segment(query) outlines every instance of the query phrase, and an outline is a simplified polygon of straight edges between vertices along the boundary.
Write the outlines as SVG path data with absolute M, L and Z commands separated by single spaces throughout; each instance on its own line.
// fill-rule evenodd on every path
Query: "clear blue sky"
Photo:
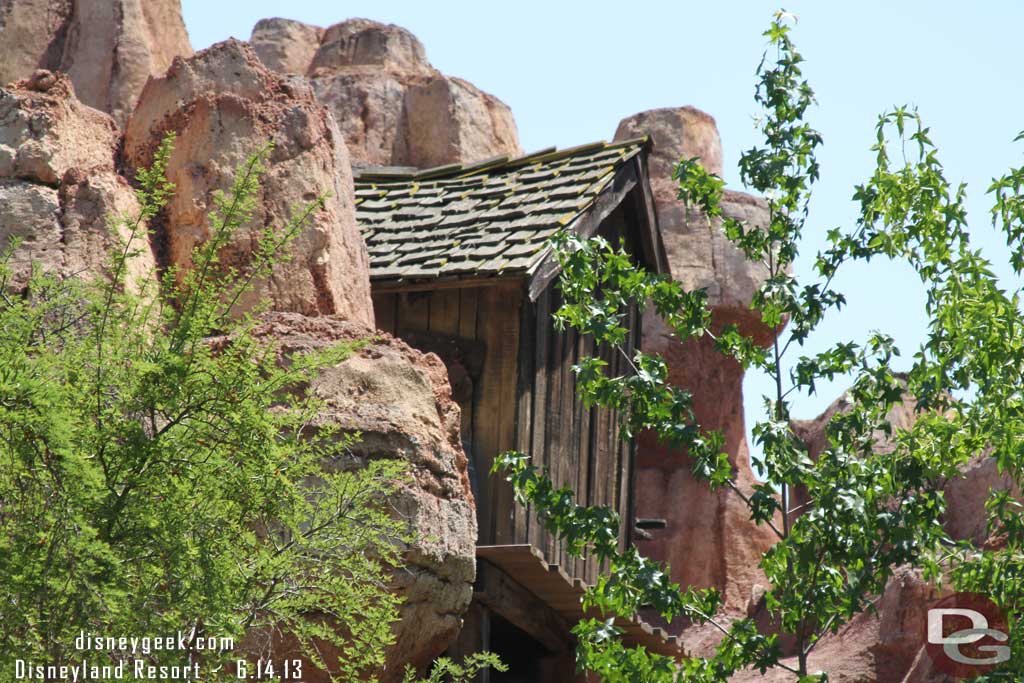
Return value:
M 338 2 L 312 0 L 225 2 L 183 0 L 185 22 L 197 50 L 230 36 L 247 39 L 258 18 L 282 16 L 325 26 L 356 16 L 404 25 L 423 41 L 432 64 L 447 74 L 463 77 L 511 105 L 525 151 L 611 138 L 621 117 L 650 108 L 693 104 L 716 117 L 724 147 L 726 181 L 739 190 L 736 166 L 741 151 L 759 142 L 752 124 L 754 71 L 764 47 L 761 35 L 778 3 L 766 1 L 565 2 L 522 0 L 513 3 L 361 0 Z M 1010 142 L 1024 127 L 1024 83 L 1020 55 L 1024 4 L 1013 0 L 886 2 L 864 0 L 857 2 L 788 2 L 783 7 L 800 17 L 794 36 L 807 62 L 805 69 L 820 104 L 809 116 L 826 141 L 820 156 L 823 177 L 817 187 L 797 273 L 806 273 L 828 227 L 851 226 L 855 208 L 850 201 L 853 185 L 868 177 L 874 157 L 869 151 L 877 114 L 895 104 L 916 104 L 930 125 L 950 180 L 968 182 L 974 239 L 1001 268 L 1005 248 L 989 226 L 985 191 L 992 177 L 1021 162 L 1024 144 Z M 824 326 L 808 347 L 812 352 L 837 339 L 863 339 L 871 328 L 892 334 L 908 359 L 923 338 L 923 290 L 910 270 L 878 261 L 836 280 L 850 301 L 842 315 Z M 814 417 L 845 388 L 845 381 L 821 388 L 819 396 L 795 399 L 796 417 Z M 747 377 L 746 400 L 748 426 L 761 409 L 760 395 L 771 389 L 762 377 Z

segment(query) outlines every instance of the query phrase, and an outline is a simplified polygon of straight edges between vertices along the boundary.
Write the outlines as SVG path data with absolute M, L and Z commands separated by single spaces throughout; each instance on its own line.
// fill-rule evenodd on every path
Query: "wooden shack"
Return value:
M 595 351 L 592 341 L 571 330 L 557 331 L 550 316 L 562 303 L 557 285 L 558 265 L 546 242 L 559 228 L 624 242 L 637 261 L 652 271 L 667 272 L 667 262 L 654 214 L 646 168 L 647 138 L 610 144 L 602 143 L 559 151 L 549 150 L 516 159 L 499 158 L 472 165 L 426 169 L 365 169 L 356 175 L 357 218 L 369 251 L 375 313 L 378 327 L 442 358 L 448 369 L 454 396 L 462 408 L 462 440 L 469 459 L 479 524 L 478 575 L 474 599 L 457 651 L 496 650 L 525 670 L 493 677 L 492 681 L 572 680 L 570 627 L 583 615 L 578 601 L 584 585 L 597 577 L 597 563 L 570 558 L 562 545 L 542 528 L 533 512 L 516 505 L 508 482 L 489 474 L 495 455 L 514 448 L 530 455 L 535 464 L 549 468 L 555 484 L 571 486 L 581 503 L 614 507 L 625 522 L 619 543 L 627 545 L 633 518 L 633 444 L 619 439 L 617 415 L 604 409 L 586 408 L 575 395 L 574 362 Z M 661 651 L 676 651 L 672 641 L 634 619 L 627 628 L 634 640 Z M 640 337 L 640 310 L 631 311 L 627 354 Z M 599 349 L 616 374 L 628 370 L 621 356 Z

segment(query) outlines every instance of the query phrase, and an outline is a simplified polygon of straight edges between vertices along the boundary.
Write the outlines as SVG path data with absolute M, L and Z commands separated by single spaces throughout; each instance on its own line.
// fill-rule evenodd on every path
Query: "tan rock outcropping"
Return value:
M 431 166 L 476 161 L 498 155 L 521 153 L 512 112 L 503 102 L 462 80 L 445 76 L 429 65 L 424 47 L 415 36 L 403 28 L 362 19 L 351 19 L 323 30 L 294 22 L 276 19 L 257 23 L 251 40 L 261 58 L 273 69 L 310 78 L 318 98 L 335 114 L 355 164 L 427 167 Z
M 261 19 L 254 27 L 251 35 L 250 42 L 257 55 L 266 67 L 281 74 L 304 76 L 318 50 L 324 33 L 324 29 L 297 21 L 281 18 Z
M 60 70 L 69 74 L 78 98 L 86 104 L 108 113 L 122 125 L 133 109 L 137 98 L 148 78 L 163 73 L 176 55 L 189 56 L 192 52 L 178 0 L 0 0 L 0 84 L 29 77 L 36 69 Z
M 268 71 L 247 44 L 230 39 L 186 59 L 176 59 L 165 76 L 149 81 L 125 130 L 125 159 L 134 170 L 149 165 L 157 145 L 167 132 L 178 135 L 167 173 L 177 189 L 157 230 L 157 240 L 166 247 L 166 264 L 190 268 L 194 247 L 210 238 L 209 217 L 215 191 L 228 191 L 237 171 L 252 153 L 272 142 L 255 214 L 231 239 L 221 253 L 221 266 L 244 273 L 251 268 L 256 237 L 268 225 L 282 232 L 290 219 L 316 198 L 325 197 L 323 208 L 315 210 L 299 231 L 291 249 L 292 261 L 276 266 L 270 277 L 255 282 L 252 292 L 240 300 L 235 312 L 250 310 L 262 299 L 267 299 L 272 310 L 297 312 L 309 315 L 333 314 L 368 325 L 373 323 L 366 249 L 355 223 L 352 178 L 346 148 L 332 116 L 315 99 L 307 83 Z
M 722 148 L 715 121 L 711 116 L 693 107 L 657 109 L 633 115 L 620 122 L 614 139 L 621 140 L 649 134 L 654 144 L 649 159 L 649 174 L 659 222 L 673 277 L 688 290 L 706 288 L 716 324 L 736 323 L 745 334 L 755 336 L 762 345 L 770 344 L 776 334 L 761 325 L 759 314 L 750 308 L 752 297 L 767 277 L 767 270 L 763 265 L 750 262 L 725 236 L 718 220 L 710 221 L 701 211 L 686 207 L 678 197 L 678 182 L 672 179 L 673 169 L 680 160 L 697 157 L 705 170 L 722 175 Z M 768 223 L 767 203 L 762 199 L 745 193 L 726 190 L 721 203 L 723 214 L 759 227 Z
M 459 438 L 459 407 L 452 399 L 445 366 L 436 355 L 422 353 L 385 334 L 329 316 L 309 318 L 294 314 L 268 313 L 258 334 L 272 337 L 285 355 L 305 351 L 340 341 L 372 339 L 370 343 L 344 362 L 327 370 L 311 383 L 309 390 L 325 404 L 320 419 L 362 436 L 351 450 L 361 458 L 399 458 L 408 463 L 411 479 L 394 499 L 388 501 L 402 518 L 408 520 L 418 539 L 405 552 L 406 564 L 393 573 L 394 590 L 406 600 L 401 607 L 401 621 L 395 625 L 396 643 L 387 651 L 387 665 L 380 679 L 385 683 L 400 681 L 405 663 L 422 668 L 443 651 L 461 629 L 461 616 L 470 604 L 475 568 L 476 515 L 468 475 L 468 463 Z
M 109 250 L 118 243 L 109 221 L 125 214 L 136 215 L 138 208 L 133 189 L 117 172 L 117 155 L 121 136 L 112 118 L 77 101 L 68 75 L 39 71 L 31 77 L 0 90 L 0 248 L 5 248 L 12 237 L 24 241 L 13 257 L 14 287 L 24 286 L 33 261 L 46 270 L 67 277 L 93 277 L 104 271 Z M 128 259 L 128 285 L 138 290 L 154 273 L 154 264 L 144 226 L 131 245 L 141 253 Z M 129 237 L 127 229 L 119 226 L 121 241 Z

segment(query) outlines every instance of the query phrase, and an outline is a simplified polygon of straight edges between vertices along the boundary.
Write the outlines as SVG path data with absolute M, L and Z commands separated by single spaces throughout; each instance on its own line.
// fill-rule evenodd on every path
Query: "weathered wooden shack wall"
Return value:
M 519 353 L 520 314 L 524 295 L 521 281 L 499 281 L 488 285 L 418 291 L 374 292 L 373 298 L 378 328 L 401 338 L 420 350 L 436 352 L 448 366 L 455 398 L 462 410 L 462 439 L 469 457 L 478 513 L 479 545 L 515 543 L 508 524 L 498 519 L 510 515 L 514 505 L 511 488 L 501 477 L 490 477 L 490 469 L 497 454 L 515 447 L 517 368 Z
M 619 439 L 619 414 L 602 408 L 587 408 L 577 397 L 573 367 L 583 356 L 596 354 L 594 342 L 571 329 L 557 330 L 551 317 L 563 301 L 554 281 L 531 303 L 523 280 L 497 281 L 460 287 L 455 283 L 439 283 L 432 289 L 373 293 L 377 326 L 422 350 L 438 353 L 448 367 L 455 398 L 462 408 L 462 437 L 471 461 L 471 476 L 477 501 L 480 545 L 532 544 L 573 576 L 592 582 L 598 577 L 597 561 L 569 558 L 563 543 L 545 531 L 533 511 L 516 506 L 510 486 L 500 477 L 489 476 L 495 455 L 515 448 L 531 456 L 535 465 L 549 468 L 555 486 L 570 486 L 581 504 L 609 506 L 621 515 L 620 543 L 625 547 L 632 524 L 633 444 Z M 600 348 L 599 353 L 613 375 L 626 374 L 640 333 L 640 312 L 634 307 L 628 319 L 630 334 L 623 354 Z M 627 250 L 633 250 L 630 221 L 633 214 L 620 208 L 602 224 L 599 233 L 614 244 L 625 238 Z
M 517 423 L 517 448 L 531 456 L 534 464 L 548 468 L 555 486 L 568 486 L 575 492 L 577 503 L 610 507 L 618 511 L 624 522 L 620 530 L 620 546 L 626 546 L 631 520 L 632 444 L 619 439 L 619 414 L 603 408 L 587 407 L 576 397 L 576 380 L 572 368 L 583 356 L 597 355 L 608 363 L 608 372 L 624 375 L 626 362 L 622 355 L 603 348 L 596 354 L 594 342 L 571 329 L 557 331 L 550 316 L 561 304 L 560 294 L 550 287 L 525 311 L 521 336 L 523 353 L 520 359 L 519 416 Z M 564 544 L 546 531 L 533 511 L 517 507 L 512 510 L 511 535 L 515 543 L 529 543 L 542 550 L 550 562 L 558 564 L 568 573 L 590 583 L 597 579 L 598 566 L 595 560 L 584 561 L 568 557 Z M 633 309 L 628 322 L 630 329 L 638 330 L 639 317 Z M 632 354 L 635 335 L 631 335 L 626 352 Z

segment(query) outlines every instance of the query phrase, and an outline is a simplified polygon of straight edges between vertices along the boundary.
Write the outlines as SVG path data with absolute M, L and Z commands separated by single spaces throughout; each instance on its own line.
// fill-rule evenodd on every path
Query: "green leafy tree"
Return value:
M 148 249 L 146 228 L 174 190 L 164 176 L 171 139 L 161 145 L 152 168 L 139 174 L 140 213 L 119 218 L 128 237 L 111 255 L 105 274 L 90 280 L 66 280 L 35 270 L 23 292 L 11 287 L 10 249 L 0 267 L 0 680 L 13 681 L 17 658 L 38 665 L 78 664 L 83 657 L 102 665 L 136 657 L 154 665 L 201 663 L 205 677 L 228 676 L 236 659 L 264 655 L 283 640 L 299 646 L 309 660 L 328 667 L 337 680 L 353 680 L 381 665 L 397 613 L 397 598 L 387 590 L 388 570 L 400 563 L 400 542 L 409 538 L 404 521 L 393 519 L 382 504 L 405 474 L 399 461 L 358 462 L 347 451 L 352 438 L 317 420 L 318 402 L 301 391 L 318 369 L 344 359 L 356 345 L 342 345 L 279 362 L 277 345 L 257 333 L 254 315 L 233 316 L 232 306 L 254 281 L 285 260 L 288 246 L 319 203 L 307 205 L 287 225 L 264 230 L 249 265 L 239 271 L 219 263 L 218 254 L 234 233 L 251 220 L 267 148 L 254 155 L 240 170 L 230 192 L 215 195 L 210 239 L 195 250 L 193 270 L 164 272 L 159 293 L 149 286 L 135 292 L 126 284 L 127 263 L 139 249 Z M 183 632 L 187 649 L 130 654 L 75 646 L 76 637 L 163 636 Z M 233 651 L 204 650 L 199 645 L 208 638 L 233 640 Z
M 808 658 L 820 639 L 873 606 L 897 566 L 913 566 L 960 589 L 987 592 L 1010 617 L 1012 659 L 991 675 L 1024 674 L 1024 646 L 1019 619 L 1024 603 L 1024 524 L 1021 504 L 1006 492 L 992 495 L 990 529 L 1000 540 L 993 550 L 951 541 L 942 530 L 943 486 L 973 455 L 989 454 L 1020 482 L 1024 439 L 1024 322 L 1018 294 L 1005 291 L 982 255 L 970 246 L 964 204 L 965 186 L 950 186 L 920 115 L 904 106 L 880 116 L 876 130 L 876 171 L 854 191 L 861 215 L 852 229 L 828 231 L 829 248 L 815 256 L 815 277 L 804 283 L 791 274 L 819 166 L 814 155 L 822 137 L 804 120 L 814 93 L 803 77 L 785 13 L 779 12 L 766 33 L 770 48 L 758 69 L 756 100 L 764 112 L 759 124 L 765 143 L 744 153 L 739 166 L 744 184 L 767 197 L 770 220 L 761 230 L 722 215 L 719 205 L 725 183 L 689 158 L 674 169 L 681 199 L 722 220 L 725 235 L 751 260 L 766 265 L 768 276 L 752 302 L 765 324 L 781 332 L 769 349 L 760 348 L 733 327 L 713 331 L 704 291 L 684 291 L 676 281 L 640 270 L 621 246 L 562 233 L 555 241 L 565 302 L 555 319 L 622 353 L 628 308 L 635 303 L 651 306 L 681 340 L 708 335 L 721 352 L 770 375 L 776 387 L 752 433 L 761 451 L 753 463 L 767 478 L 750 496 L 736 488 L 720 434 L 704 431 L 695 421 L 689 392 L 667 384 L 667 366 L 660 356 L 636 352 L 629 376 L 613 376 L 600 358 L 583 358 L 575 368 L 579 393 L 585 403 L 619 409 L 625 416 L 623 439 L 645 428 L 691 456 L 694 474 L 712 487 L 731 487 L 746 503 L 752 520 L 773 530 L 778 540 L 760 562 L 771 584 L 766 603 L 796 644 L 796 657 L 783 659 L 777 634 L 760 633 L 750 618 L 718 623 L 719 594 L 671 583 L 668 568 L 641 556 L 634 547 L 619 552 L 616 541 L 621 521 L 611 509 L 579 507 L 522 453 L 507 453 L 495 464 L 513 484 L 519 502 L 533 505 L 548 529 L 565 540 L 571 554 L 595 554 L 611 568 L 584 597 L 606 615 L 630 615 L 649 605 L 668 621 L 682 617 L 716 626 L 723 637 L 713 656 L 688 659 L 678 667 L 670 658 L 623 646 L 612 620 L 587 619 L 576 625 L 578 665 L 607 681 L 724 681 L 740 669 L 785 668 L 801 683 L 828 680 L 827 672 L 809 671 Z M 876 331 L 857 341 L 841 341 L 816 354 L 795 355 L 827 314 L 836 314 L 846 300 L 831 284 L 843 265 L 879 257 L 906 261 L 916 270 L 927 292 L 928 337 L 904 375 L 892 369 L 899 352 L 891 338 Z M 849 410 L 836 415 L 827 426 L 828 443 L 816 460 L 791 430 L 789 400 L 794 392 L 814 392 L 817 381 L 843 376 L 850 378 Z M 994 224 L 1005 233 L 1015 274 L 1024 269 L 1024 169 L 1015 169 L 992 184 Z M 893 430 L 885 417 L 906 391 L 916 398 L 917 419 L 912 428 Z M 789 500 L 798 487 L 811 502 L 796 516 Z M 873 434 L 889 433 L 894 449 L 876 454 Z

